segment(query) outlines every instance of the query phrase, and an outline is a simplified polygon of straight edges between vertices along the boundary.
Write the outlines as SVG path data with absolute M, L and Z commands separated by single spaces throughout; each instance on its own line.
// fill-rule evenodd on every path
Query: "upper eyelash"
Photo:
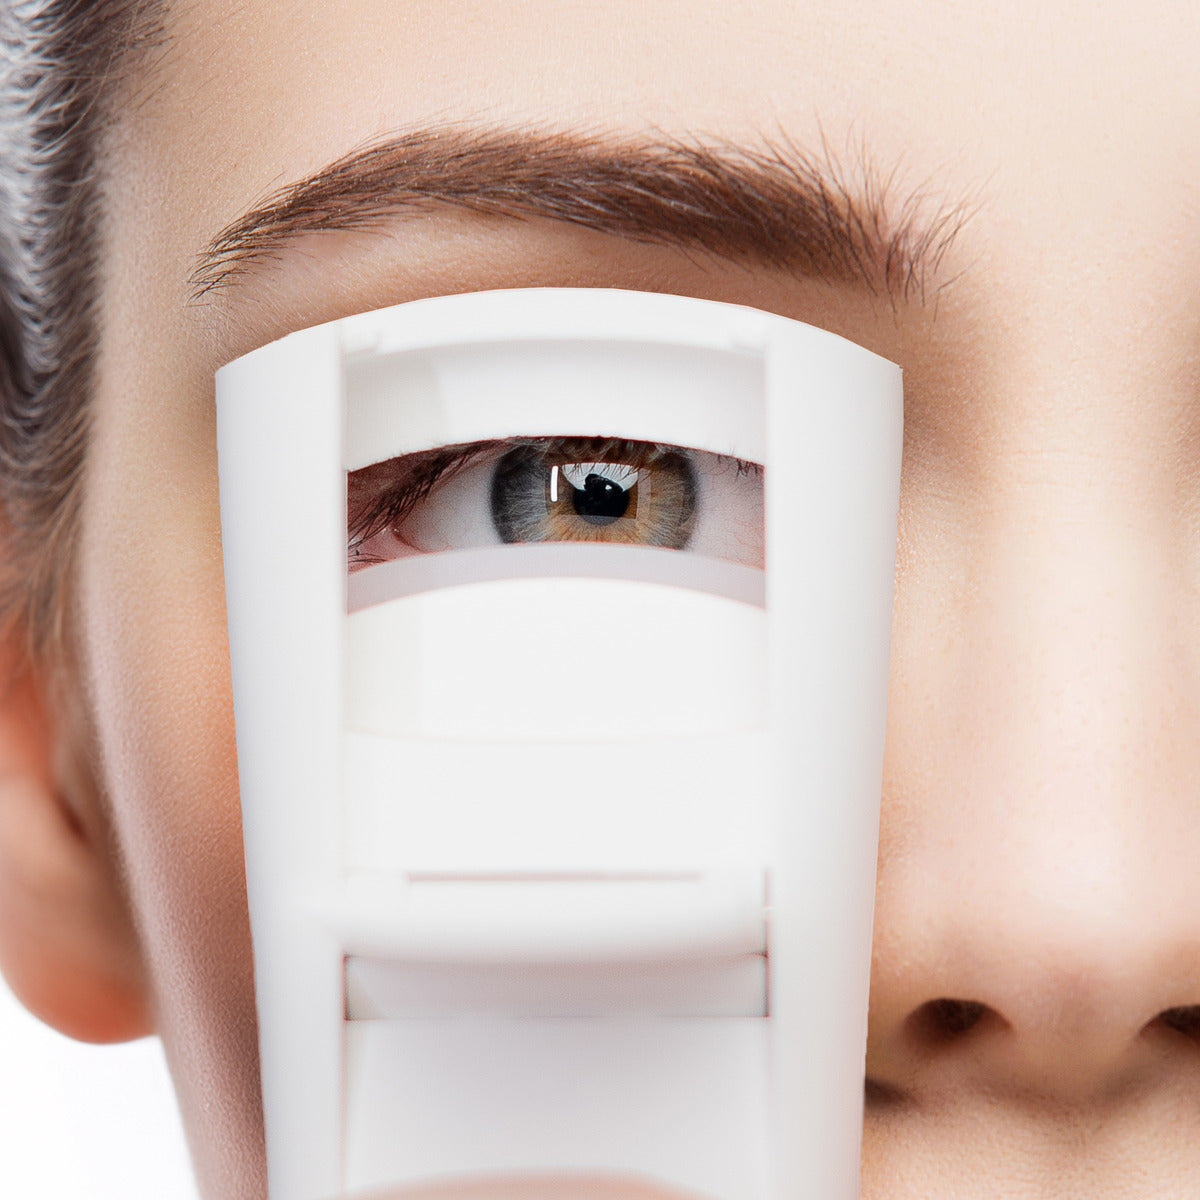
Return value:
M 351 557 L 357 556 L 361 545 L 389 527 L 405 519 L 439 482 L 467 466 L 487 452 L 508 443 L 491 440 L 444 447 L 397 457 L 353 472 L 348 479 L 348 551 Z M 370 486 L 372 474 L 380 476 L 377 494 L 361 497 L 361 506 L 356 512 L 354 487 L 357 482 L 360 491 Z
M 648 443 L 616 438 L 556 437 L 514 437 L 454 445 L 397 457 L 352 472 L 348 480 L 348 557 L 363 565 L 361 546 L 386 529 L 403 521 L 436 485 L 475 462 L 485 454 L 500 456 L 512 449 L 525 446 L 542 447 L 552 443 L 587 442 L 589 455 L 600 455 L 625 446 L 652 447 L 654 453 L 687 449 L 663 443 Z M 739 476 L 762 473 L 762 465 L 725 455 L 714 455 L 718 460 L 735 462 Z M 377 492 L 364 496 L 360 494 L 371 486 L 372 476 L 378 476 Z

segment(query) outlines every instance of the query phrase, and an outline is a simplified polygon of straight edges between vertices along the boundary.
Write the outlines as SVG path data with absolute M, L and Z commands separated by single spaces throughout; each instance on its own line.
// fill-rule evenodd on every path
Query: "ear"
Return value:
M 102 1042 L 127 1040 L 152 1033 L 151 1009 L 137 934 L 124 893 L 118 864 L 99 805 L 81 804 L 78 797 L 67 798 L 54 770 L 54 736 L 41 692 L 30 668 L 11 668 L 26 659 L 13 652 L 14 637 L 0 648 L 0 768 L 0 968 L 16 996 L 35 1015 L 68 1036 L 85 1041 Z

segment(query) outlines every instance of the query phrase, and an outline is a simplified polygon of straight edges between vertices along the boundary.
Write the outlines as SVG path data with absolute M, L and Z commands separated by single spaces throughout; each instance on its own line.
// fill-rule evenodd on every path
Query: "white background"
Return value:
M 56 1034 L 27 1014 L 0 982 L 0 1197 L 16 1200 L 197 1200 L 174 1096 L 160 1046 L 155 1038 L 118 1046 L 84 1046 Z

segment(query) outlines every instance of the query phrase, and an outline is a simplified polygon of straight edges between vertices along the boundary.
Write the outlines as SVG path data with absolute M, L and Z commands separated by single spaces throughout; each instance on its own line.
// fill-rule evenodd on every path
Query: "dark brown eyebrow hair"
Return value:
M 643 243 L 677 247 L 838 282 L 857 283 L 895 298 L 925 298 L 926 288 L 966 218 L 963 207 L 939 207 L 922 220 L 918 211 L 930 207 L 917 195 L 894 205 L 888 179 L 874 170 L 862 154 L 851 173 L 826 152 L 819 158 L 789 143 L 748 147 L 727 142 L 662 136 L 612 138 L 589 134 L 448 125 L 406 133 L 356 150 L 306 178 L 283 187 L 221 230 L 199 256 L 190 280 L 193 303 L 229 285 L 264 262 L 278 259 L 289 241 L 315 232 L 370 230 L 397 219 L 450 207 L 488 218 L 553 220 Z

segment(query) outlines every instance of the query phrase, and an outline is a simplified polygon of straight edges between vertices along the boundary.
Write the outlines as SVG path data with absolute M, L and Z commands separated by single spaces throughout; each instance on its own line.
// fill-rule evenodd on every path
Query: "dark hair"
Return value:
M 158 41 L 161 0 L 0 0 L 0 507 L 4 527 L 0 535 L 0 626 L 24 625 L 33 648 L 40 651 L 61 640 L 62 602 L 72 565 L 98 333 L 96 311 L 101 145 L 117 94 L 133 66 Z

